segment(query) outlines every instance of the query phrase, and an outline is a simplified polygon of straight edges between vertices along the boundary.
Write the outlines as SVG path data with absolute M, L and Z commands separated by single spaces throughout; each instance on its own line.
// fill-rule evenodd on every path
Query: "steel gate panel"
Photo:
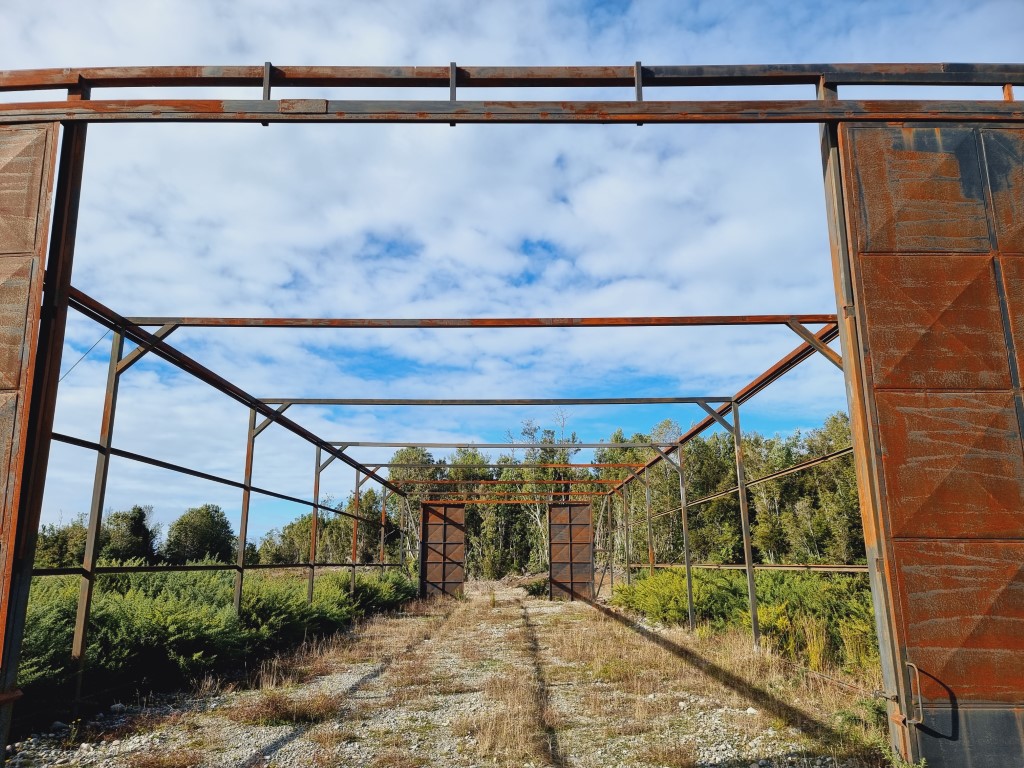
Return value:
M 24 468 L 28 405 L 31 398 L 43 283 L 43 259 L 46 247 L 53 176 L 56 130 L 55 124 L 0 128 L 0 486 L 2 513 L 0 543 L 0 646 L 4 643 L 9 621 L 11 580 L 17 553 L 12 551 L 19 527 L 30 527 L 34 533 L 35 522 L 18 521 L 22 489 L 20 483 Z
M 549 505 L 549 596 L 553 599 L 593 599 L 594 566 L 592 509 L 590 504 L 565 503 Z
M 462 595 L 465 578 L 465 504 L 421 503 L 420 590 L 421 596 L 440 594 Z
M 848 271 L 854 306 L 839 307 L 853 317 L 856 348 L 846 350 L 851 411 L 862 405 L 866 418 L 853 418 L 855 446 L 867 459 L 857 466 L 869 555 L 877 558 L 886 605 L 877 610 L 881 640 L 905 718 L 895 718 L 911 757 L 935 766 L 995 767 L 1022 764 L 1024 751 L 1024 410 L 1020 387 L 1024 330 L 1024 130 L 942 125 L 846 125 L 838 132 L 849 245 L 838 266 Z

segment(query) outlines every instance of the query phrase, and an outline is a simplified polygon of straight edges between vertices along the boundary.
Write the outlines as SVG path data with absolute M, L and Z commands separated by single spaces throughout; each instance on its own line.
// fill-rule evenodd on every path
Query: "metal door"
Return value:
M 594 565 L 592 508 L 590 504 L 549 504 L 549 596 L 553 599 L 593 599 Z
M 891 711 L 900 746 L 912 760 L 926 759 L 929 766 L 1024 766 L 1024 462 L 1021 382 L 1024 347 L 1024 130 L 949 124 L 849 125 L 839 131 L 842 185 L 839 213 L 845 203 L 845 232 L 833 240 L 841 316 L 845 322 L 844 348 L 866 539 L 871 560 L 887 684 L 899 702 Z
M 438 502 L 421 504 L 420 583 L 420 595 L 425 596 L 438 594 L 462 595 L 465 576 L 465 505 Z

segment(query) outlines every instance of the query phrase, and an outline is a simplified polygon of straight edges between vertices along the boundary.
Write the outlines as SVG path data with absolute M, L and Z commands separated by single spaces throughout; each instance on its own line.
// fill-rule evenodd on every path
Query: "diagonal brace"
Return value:
M 801 323 L 793 317 L 786 321 L 789 328 L 841 370 L 843 370 L 843 362 L 841 356 L 833 349 L 821 340 Z

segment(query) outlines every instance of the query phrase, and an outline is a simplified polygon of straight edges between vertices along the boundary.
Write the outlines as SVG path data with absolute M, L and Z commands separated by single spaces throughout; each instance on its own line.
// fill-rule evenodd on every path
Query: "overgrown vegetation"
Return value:
M 348 573 L 330 572 L 318 574 L 312 602 L 307 604 L 305 579 L 294 575 L 252 571 L 246 576 L 240 613 L 233 608 L 234 575 L 230 572 L 195 571 L 162 574 L 141 573 L 100 576 L 93 600 L 88 653 L 87 690 L 96 695 L 132 695 L 139 692 L 180 687 L 183 682 L 197 682 L 210 675 L 242 676 L 259 670 L 262 659 L 311 638 L 336 633 L 360 616 L 396 608 L 416 594 L 416 588 L 406 575 L 393 571 L 373 577 L 360 576 L 351 595 Z M 19 678 L 29 712 L 39 703 L 62 701 L 76 669 L 69 655 L 79 589 L 78 580 L 70 576 L 35 579 L 30 599 Z
M 859 574 L 831 574 L 763 571 L 756 574 L 760 625 L 764 637 L 784 656 L 798 661 L 815 671 L 838 667 L 854 675 L 870 676 L 876 674 L 879 661 L 871 598 L 867 578 Z M 652 574 L 640 573 L 630 585 L 616 586 L 613 603 L 633 610 L 656 622 L 667 624 L 684 624 L 688 622 L 685 572 L 681 569 L 663 569 Z M 698 622 L 713 630 L 750 625 L 745 576 L 742 571 L 717 571 L 695 570 L 693 574 L 695 614 Z

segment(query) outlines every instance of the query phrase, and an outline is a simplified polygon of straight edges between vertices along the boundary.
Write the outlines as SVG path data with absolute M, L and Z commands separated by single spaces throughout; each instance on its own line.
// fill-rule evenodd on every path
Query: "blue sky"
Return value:
M 125 314 L 200 314 L 373 317 L 548 316 L 834 312 L 816 126 L 388 126 L 118 125 L 91 129 L 74 284 Z M 1021 60 L 1024 4 L 1018 2 L 408 2 L 157 2 L 43 0 L 0 6 L 0 68 L 162 64 L 409 64 L 522 65 Z M 326 331 L 180 330 L 171 338 L 186 351 L 259 397 L 523 397 L 721 395 L 732 393 L 798 343 L 790 332 L 779 328 L 655 329 L 590 330 Z M 123 380 L 114 445 L 237 479 L 241 474 L 247 413 L 237 405 L 152 360 L 135 367 Z M 330 440 L 500 441 L 525 418 L 553 425 L 554 409 L 293 409 L 292 416 Z M 749 404 L 744 427 L 771 432 L 810 427 L 846 404 L 840 373 L 825 361 L 815 359 Z M 210 500 L 237 511 L 238 492 L 117 461 L 111 471 L 108 507 L 150 502 L 164 523 L 190 506 Z M 61 384 L 56 428 L 90 440 L 97 435 L 107 351 L 103 342 Z M 255 482 L 303 497 L 309 495 L 313 449 L 273 428 L 259 438 Z M 50 522 L 87 511 L 93 456 L 59 445 L 54 452 L 43 517 Z M 665 417 L 687 425 L 702 415 L 691 406 L 663 408 L 567 408 L 568 428 L 587 441 L 606 438 L 614 426 L 643 432 Z M 72 315 L 64 370 L 98 339 L 103 329 Z M 302 510 L 266 502 L 252 528 L 256 536 Z M 339 469 L 325 481 L 325 491 L 339 498 L 351 489 L 351 474 Z M 502 93 L 503 98 L 560 98 L 565 92 Z M 771 97 L 811 97 L 810 88 L 771 91 Z M 357 452 L 362 461 L 385 460 L 389 451 Z M 587 97 L 630 98 L 630 94 L 606 89 Z M 699 97 L 723 97 L 721 90 L 702 89 Z M 257 95 L 242 89 L 224 89 L 224 95 Z

